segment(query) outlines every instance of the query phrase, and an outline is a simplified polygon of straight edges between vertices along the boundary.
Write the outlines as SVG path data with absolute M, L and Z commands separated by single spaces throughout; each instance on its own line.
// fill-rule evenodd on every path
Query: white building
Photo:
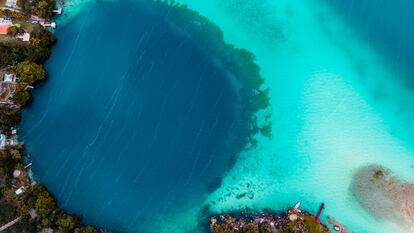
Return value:
M 16 76 L 13 74 L 4 74 L 3 82 L 6 83 L 14 83 L 16 80 Z
M 0 134 L 0 149 L 2 149 L 6 147 L 7 143 L 7 139 L 5 135 L 4 134 Z
M 17 189 L 15 192 L 16 195 L 20 195 L 24 193 L 25 189 L 24 191 L 24 187 L 20 187 L 22 188 Z
M 6 0 L 6 2 L 5 6 L 11 8 L 18 8 L 17 5 L 17 0 Z
M 30 40 L 30 33 L 25 32 L 25 33 L 17 35 L 16 38 L 20 39 L 24 42 L 29 42 Z

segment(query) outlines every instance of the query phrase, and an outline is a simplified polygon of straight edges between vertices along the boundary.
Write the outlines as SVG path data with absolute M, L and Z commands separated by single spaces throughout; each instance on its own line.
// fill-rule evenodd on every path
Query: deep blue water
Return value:
M 71 212 L 83 215 L 85 222 L 121 232 L 144 232 L 153 219 L 178 213 L 193 202 L 197 202 L 219 184 L 221 176 L 231 165 L 235 151 L 239 151 L 247 126 L 240 121 L 238 112 L 240 102 L 237 90 L 222 67 L 212 61 L 211 55 L 184 34 L 178 33 L 166 23 L 163 17 L 152 12 L 140 3 L 119 2 L 93 4 L 72 21 L 56 32 L 59 42 L 54 48 L 52 57 L 46 66 L 50 78 L 35 91 L 33 104 L 25 111 L 24 120 L 21 126 L 24 140 L 33 161 L 33 172 L 37 179 L 55 195 L 61 207 Z

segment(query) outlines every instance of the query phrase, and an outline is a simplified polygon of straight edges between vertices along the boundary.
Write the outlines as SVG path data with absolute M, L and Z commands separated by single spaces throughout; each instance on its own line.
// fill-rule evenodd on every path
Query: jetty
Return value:
M 53 13 L 60 15 L 62 14 L 62 8 L 61 7 L 59 8 L 54 10 Z
M 57 27 L 56 23 L 54 22 L 40 22 L 40 26 L 41 25 L 44 27 L 50 27 L 54 29 Z
M 23 168 L 26 169 L 30 168 L 33 164 L 34 163 L 30 163 L 28 164 Z

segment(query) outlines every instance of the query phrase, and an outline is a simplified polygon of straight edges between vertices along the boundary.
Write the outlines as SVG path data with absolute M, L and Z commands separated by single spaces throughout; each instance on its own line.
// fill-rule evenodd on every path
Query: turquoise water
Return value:
M 348 227 L 351 232 L 372 233 L 406 232 L 412 230 L 402 229 L 391 221 L 376 219 L 359 205 L 349 190 L 354 172 L 360 167 L 374 163 L 390 168 L 402 179 L 414 180 L 414 153 L 412 121 L 414 114 L 412 89 L 407 84 L 413 72 L 405 62 L 412 48 L 408 43 L 397 43 L 401 48 L 396 51 L 392 50 L 392 43 L 387 47 L 381 42 L 405 36 L 405 29 L 384 31 L 375 18 L 384 15 L 381 11 L 388 11 L 386 4 L 382 9 L 372 1 L 366 1 L 355 11 L 346 3 L 338 1 L 246 0 L 213 0 L 205 1 L 179 0 L 220 27 L 227 42 L 255 53 L 266 87 L 270 87 L 270 107 L 257 113 L 259 123 L 272 112 L 272 138 L 257 135 L 258 146 L 242 151 L 231 169 L 221 169 L 222 182 L 217 182 L 213 192 L 194 192 L 190 200 L 180 206 L 175 194 L 170 197 L 175 205 L 171 210 L 151 218 L 163 222 L 163 227 L 156 232 L 197 232 L 199 209 L 207 203 L 213 212 L 238 210 L 247 207 L 257 210 L 264 208 L 279 210 L 291 206 L 300 200 L 304 209 L 314 213 L 322 201 L 327 205 L 323 216 L 330 215 Z M 62 174 L 69 172 L 69 177 L 78 173 L 69 165 L 71 160 L 77 160 L 79 155 L 70 153 L 65 147 L 70 148 L 79 144 L 78 138 L 86 129 L 96 133 L 87 122 L 81 129 L 72 133 L 74 126 L 64 126 L 72 130 L 64 132 L 73 140 L 70 144 L 59 135 L 54 137 L 43 131 L 43 124 L 55 131 L 58 126 L 68 124 L 61 120 L 63 114 L 80 111 L 79 105 L 91 98 L 89 107 L 94 108 L 95 102 L 92 97 L 111 98 L 106 92 L 95 91 L 100 94 L 90 95 L 89 89 L 82 100 L 75 98 L 83 82 L 97 83 L 91 76 L 104 77 L 109 72 L 91 73 L 82 79 L 71 79 L 72 88 L 66 87 L 68 80 L 55 81 L 62 70 L 50 65 L 51 79 L 41 90 L 33 106 L 26 114 L 23 128 L 35 162 L 34 172 L 58 197 L 66 208 L 84 213 L 86 222 L 97 222 L 106 216 L 86 211 L 78 203 L 90 202 L 91 196 L 96 194 L 93 189 L 84 191 L 84 196 L 71 200 L 63 195 L 66 184 L 53 173 L 53 167 L 68 160 L 67 170 L 61 170 Z M 61 21 L 67 25 L 59 32 L 66 35 L 55 50 L 56 58 L 51 60 L 51 64 L 59 61 L 59 55 L 68 77 L 84 72 L 78 65 L 64 65 L 68 61 L 83 63 L 81 57 L 92 53 L 96 40 L 91 40 L 87 47 L 81 39 L 86 36 L 103 38 L 93 20 L 81 20 L 86 14 L 90 18 L 96 14 L 93 6 L 101 5 L 92 1 L 85 4 L 76 4 Z M 108 209 L 129 211 L 115 201 L 108 204 L 100 199 L 90 203 L 106 203 Z M 61 100 L 72 102 L 72 112 L 62 108 L 54 108 Z M 410 14 L 404 14 L 386 17 L 396 25 Z M 104 175 L 106 169 L 90 166 L 83 169 L 86 174 L 91 170 Z M 59 154 L 41 151 L 48 150 L 42 143 L 52 143 Z M 151 213 L 157 203 L 153 201 L 142 207 Z M 107 225 L 113 227 L 123 224 L 123 220 L 116 219 Z M 66 44 L 73 43 L 86 48 L 72 50 Z M 368 12 L 370 20 L 358 16 L 358 12 Z M 368 33 L 358 22 L 364 22 L 371 26 Z M 100 67 L 110 67 L 113 56 L 106 61 Z M 411 8 L 405 3 L 394 3 L 396 7 Z M 137 226 L 131 223 L 130 232 L 139 232 Z M 113 173 L 126 168 L 114 166 Z M 122 187 L 110 187 L 121 194 Z M 88 118 L 89 114 L 82 115 L 78 119 Z M 369 8 L 369 3 L 379 7 Z M 370 40 L 374 34 L 377 42 Z M 101 180 L 108 181 L 109 175 Z M 228 99 L 230 107 L 233 99 Z M 109 87 L 116 86 L 112 81 Z M 46 158 L 53 158 L 50 163 Z

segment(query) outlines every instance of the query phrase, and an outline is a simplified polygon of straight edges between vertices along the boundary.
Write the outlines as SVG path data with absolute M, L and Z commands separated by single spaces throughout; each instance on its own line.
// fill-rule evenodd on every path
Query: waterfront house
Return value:
M 0 24 L 0 35 L 7 35 L 8 30 L 11 26 L 12 25 Z
M 22 188 L 17 189 L 15 192 L 16 195 L 20 195 L 24 193 L 25 189 L 24 191 L 24 187 L 20 187 Z
M 16 76 L 15 74 L 5 73 L 3 78 L 3 82 L 6 83 L 15 83 L 16 81 Z
M 6 0 L 5 6 L 9 8 L 18 8 L 17 4 L 17 0 Z
M 12 25 L 13 27 L 13 24 L 10 17 L 2 17 L 4 18 L 0 18 L 0 35 L 7 35 L 8 30 Z
M 4 149 L 6 147 L 7 143 L 7 139 L 5 135 L 4 134 L 0 134 L 0 149 Z
M 29 42 L 31 37 L 30 38 L 30 33 L 24 32 L 26 33 L 19 34 L 15 37 L 19 39 L 20 39 L 24 42 Z

